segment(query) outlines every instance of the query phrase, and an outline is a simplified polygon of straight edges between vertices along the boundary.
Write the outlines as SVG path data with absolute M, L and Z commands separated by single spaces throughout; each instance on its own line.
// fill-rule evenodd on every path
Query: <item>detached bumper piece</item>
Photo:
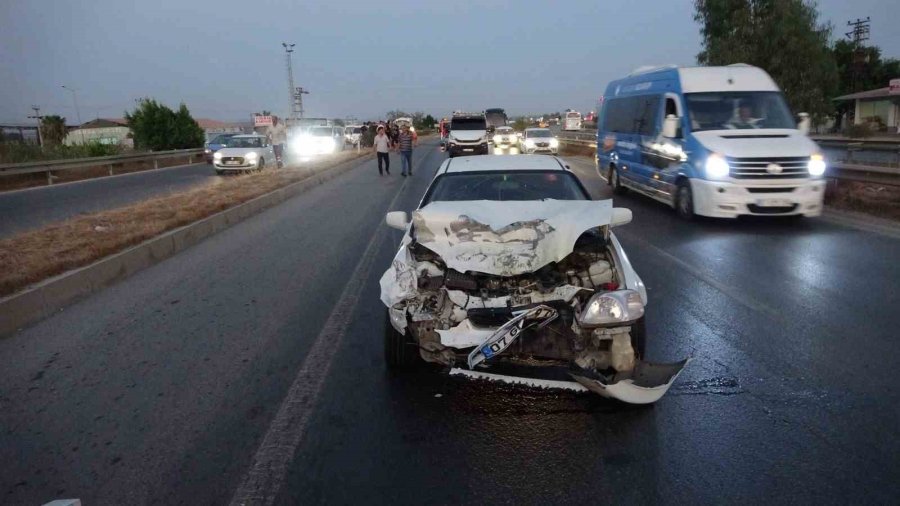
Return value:
M 668 390 L 690 359 L 686 359 L 679 362 L 668 364 L 662 364 L 638 361 L 632 371 L 616 374 L 610 377 L 588 370 L 574 367 L 569 373 L 577 382 L 589 390 L 602 396 L 633 404 L 651 404 L 660 399 Z

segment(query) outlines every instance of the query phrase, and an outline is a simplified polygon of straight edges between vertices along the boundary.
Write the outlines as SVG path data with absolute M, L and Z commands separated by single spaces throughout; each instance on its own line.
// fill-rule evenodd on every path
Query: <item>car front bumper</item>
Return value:
M 222 164 L 218 162 L 213 162 L 214 166 L 216 170 L 225 171 L 240 171 L 255 170 L 260 168 L 258 162 L 250 163 L 246 163 L 238 165 L 227 164 Z
M 454 156 L 471 154 L 475 155 L 482 154 L 486 154 L 489 152 L 488 143 L 484 143 L 474 144 L 448 143 L 448 150 L 450 154 Z
M 742 181 L 738 183 L 727 181 L 710 181 L 698 179 L 690 179 L 695 214 L 709 217 L 732 218 L 742 215 L 779 216 L 804 215 L 812 218 L 822 214 L 826 181 L 820 179 L 810 180 L 780 181 L 776 184 L 765 182 Z

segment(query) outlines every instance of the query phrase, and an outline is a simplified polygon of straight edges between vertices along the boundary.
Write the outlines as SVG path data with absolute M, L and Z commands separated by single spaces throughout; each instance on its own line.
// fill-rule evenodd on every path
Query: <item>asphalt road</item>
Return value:
M 259 457 L 285 465 L 275 503 L 436 503 L 728 503 L 732 502 L 893 503 L 900 494 L 900 403 L 897 336 L 900 240 L 819 220 L 759 220 L 680 222 L 668 208 L 641 197 L 616 197 L 615 204 L 633 209 L 634 221 L 616 232 L 648 288 L 648 357 L 660 361 L 694 358 L 668 395 L 652 407 L 633 407 L 593 396 L 473 383 L 425 369 L 401 374 L 387 374 L 381 359 L 383 313 L 377 282 L 394 253 L 401 233 L 382 226 L 384 211 L 414 209 L 442 155 L 431 141 L 417 151 L 415 177 L 401 179 L 396 155 L 392 177 L 378 177 L 373 161 L 225 231 L 0 343 L 0 504 L 38 504 L 59 497 L 79 497 L 87 504 L 222 504 L 230 501 Z M 607 195 L 588 163 L 573 161 L 572 166 L 596 195 Z
M 101 211 L 211 183 L 220 180 L 210 165 L 202 163 L 133 173 L 15 191 L 0 193 L 0 238 L 86 213 Z

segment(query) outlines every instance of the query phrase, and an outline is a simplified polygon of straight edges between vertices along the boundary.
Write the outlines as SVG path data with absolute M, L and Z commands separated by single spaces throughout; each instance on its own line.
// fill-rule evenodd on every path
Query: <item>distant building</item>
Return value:
M 221 134 L 230 133 L 247 133 L 245 126 L 238 123 L 232 123 L 204 118 L 196 118 L 195 120 L 204 131 L 206 139 L 209 140 Z M 252 132 L 252 127 L 248 130 Z
M 886 129 L 891 132 L 900 131 L 900 79 L 891 80 L 891 86 L 841 96 L 834 99 L 836 101 L 854 101 L 853 124 L 861 124 L 866 123 L 879 129 Z
M 131 137 L 131 132 L 125 119 L 121 118 L 99 118 L 87 122 L 69 131 L 63 142 L 67 145 L 72 145 L 96 142 L 101 144 L 114 145 L 121 145 L 129 147 L 133 147 L 133 141 Z

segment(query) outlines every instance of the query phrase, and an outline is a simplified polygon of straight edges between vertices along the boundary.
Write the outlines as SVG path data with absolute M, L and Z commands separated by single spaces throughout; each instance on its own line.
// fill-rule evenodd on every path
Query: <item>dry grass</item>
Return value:
M 851 181 L 837 181 L 829 183 L 825 203 L 836 208 L 867 213 L 877 217 L 900 221 L 900 187 Z
M 596 153 L 596 148 L 587 146 L 561 143 L 560 156 L 585 156 L 593 158 Z
M 318 161 L 305 164 L 301 167 L 229 177 L 218 183 L 189 191 L 151 199 L 121 208 L 81 216 L 0 240 L 0 265 L 5 266 L 0 275 L 0 296 L 9 295 L 29 285 L 73 269 L 87 265 L 99 259 L 138 244 L 162 233 L 196 221 L 289 184 L 309 177 L 313 171 L 334 166 L 360 156 L 355 151 L 343 153 Z M 372 154 L 364 150 L 363 156 Z
M 47 179 L 46 172 L 0 177 L 0 191 L 6 191 L 41 186 L 47 186 Z M 80 169 L 62 170 L 53 172 L 54 184 L 109 176 L 108 165 L 89 167 Z M 113 169 L 114 175 L 150 170 L 154 168 L 153 161 L 139 161 L 119 164 L 115 165 Z M 184 165 L 187 160 L 185 156 L 175 158 L 161 159 L 157 162 L 159 168 Z M 194 163 L 203 163 L 203 154 L 192 157 Z

